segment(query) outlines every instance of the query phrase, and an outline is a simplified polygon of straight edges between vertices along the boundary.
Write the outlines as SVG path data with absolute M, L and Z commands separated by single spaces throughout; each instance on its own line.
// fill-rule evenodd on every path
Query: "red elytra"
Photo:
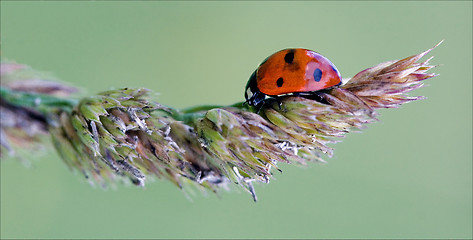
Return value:
M 249 80 L 246 87 L 245 96 L 246 102 L 251 105 L 256 106 L 260 105 L 265 100 L 266 96 L 276 96 L 294 93 L 301 93 L 314 92 L 341 84 L 341 77 L 339 72 L 333 63 L 325 57 L 318 53 L 307 49 L 296 48 L 285 49 L 275 53 L 262 62 L 252 75 Z

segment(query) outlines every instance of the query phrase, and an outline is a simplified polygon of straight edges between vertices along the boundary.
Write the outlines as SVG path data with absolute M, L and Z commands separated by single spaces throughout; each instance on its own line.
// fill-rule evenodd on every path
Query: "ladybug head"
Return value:
M 265 94 L 260 91 L 257 87 L 256 78 L 256 74 L 257 70 L 255 70 L 251 76 L 246 86 L 245 93 L 245 95 L 246 103 L 252 106 L 258 107 L 259 106 L 263 103 L 266 96 Z

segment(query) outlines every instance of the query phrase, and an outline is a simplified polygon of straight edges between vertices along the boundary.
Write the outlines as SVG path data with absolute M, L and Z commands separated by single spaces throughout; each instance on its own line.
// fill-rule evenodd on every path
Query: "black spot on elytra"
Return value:
M 289 50 L 288 53 L 287 52 L 284 58 L 285 62 L 291 64 L 293 62 L 294 58 L 294 50 Z
M 322 76 L 322 71 L 318 68 L 314 70 L 313 76 L 315 81 L 318 82 L 321 80 Z
M 282 87 L 283 83 L 283 77 L 282 79 L 281 77 L 277 79 L 277 83 L 276 81 L 278 87 Z

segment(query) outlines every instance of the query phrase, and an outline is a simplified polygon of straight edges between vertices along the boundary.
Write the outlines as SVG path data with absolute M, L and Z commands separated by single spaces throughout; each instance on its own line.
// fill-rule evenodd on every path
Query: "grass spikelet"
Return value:
M 26 126 L 18 126 L 17 118 L 30 123 L 29 127 L 37 126 L 43 134 L 50 132 L 55 147 L 69 168 L 83 174 L 94 184 L 106 186 L 125 181 L 142 187 L 151 178 L 165 178 L 180 188 L 184 188 L 184 183 L 190 183 L 215 192 L 231 183 L 237 184 L 250 193 L 256 202 L 255 182 L 269 183 L 275 169 L 280 171 L 280 163 L 294 163 L 304 165 L 310 162 L 326 162 L 326 157 L 333 157 L 334 151 L 331 145 L 339 141 L 349 132 L 361 130 L 369 123 L 377 120 L 377 109 L 398 107 L 403 104 L 423 97 L 408 97 L 407 93 L 422 86 L 422 81 L 435 76 L 427 71 L 434 67 L 428 61 L 418 62 L 421 58 L 435 48 L 401 60 L 386 62 L 362 71 L 339 86 L 309 94 L 286 95 L 266 100 L 260 110 L 238 102 L 231 106 L 199 106 L 179 111 L 153 101 L 147 89 L 141 88 L 136 89 L 126 88 L 103 92 L 77 102 L 64 100 L 47 91 L 32 95 L 24 89 L 20 91 L 11 86 L 2 86 L 1 108 L 2 112 L 2 146 L 8 149 L 8 144 L 3 143 L 3 135 L 19 136 L 20 131 L 12 135 L 11 130 L 16 129 L 31 133 Z M 31 111 L 42 118 L 32 118 Z M 8 66 L 9 71 L 16 69 L 14 65 Z

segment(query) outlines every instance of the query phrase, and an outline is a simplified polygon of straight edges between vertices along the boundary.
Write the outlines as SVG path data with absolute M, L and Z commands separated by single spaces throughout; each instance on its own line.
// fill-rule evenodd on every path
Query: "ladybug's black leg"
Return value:
M 331 104 L 325 99 L 324 94 L 326 93 L 324 93 L 320 91 L 321 92 L 317 91 L 319 92 L 315 92 L 314 95 L 315 98 L 314 99 L 319 102 L 325 104 Z
M 251 97 L 249 101 L 250 101 L 251 105 L 256 106 L 256 107 L 264 105 L 265 100 L 266 96 L 266 95 L 260 92 L 255 92 L 257 93 L 254 93 L 252 97 Z
M 260 111 L 265 105 L 270 106 L 270 103 L 271 105 L 273 101 L 277 101 L 278 103 L 279 109 L 281 109 L 282 102 L 281 101 L 277 96 L 272 96 L 269 98 L 267 98 L 263 100 L 262 99 L 260 103 L 259 101 L 257 105 L 253 105 L 256 107 L 256 112 L 258 115 Z
M 259 113 L 262 108 L 262 106 L 265 104 L 260 104 L 262 105 L 256 106 L 257 110 L 256 108 L 256 114 L 260 114 Z
M 282 108 L 282 104 L 281 97 L 279 96 L 273 96 L 273 98 L 277 101 L 279 109 L 280 111 Z
M 258 114 L 261 109 L 265 104 L 267 100 L 266 97 L 266 95 L 260 92 L 256 92 L 248 102 L 250 106 L 254 106 L 256 109 L 256 113 Z

